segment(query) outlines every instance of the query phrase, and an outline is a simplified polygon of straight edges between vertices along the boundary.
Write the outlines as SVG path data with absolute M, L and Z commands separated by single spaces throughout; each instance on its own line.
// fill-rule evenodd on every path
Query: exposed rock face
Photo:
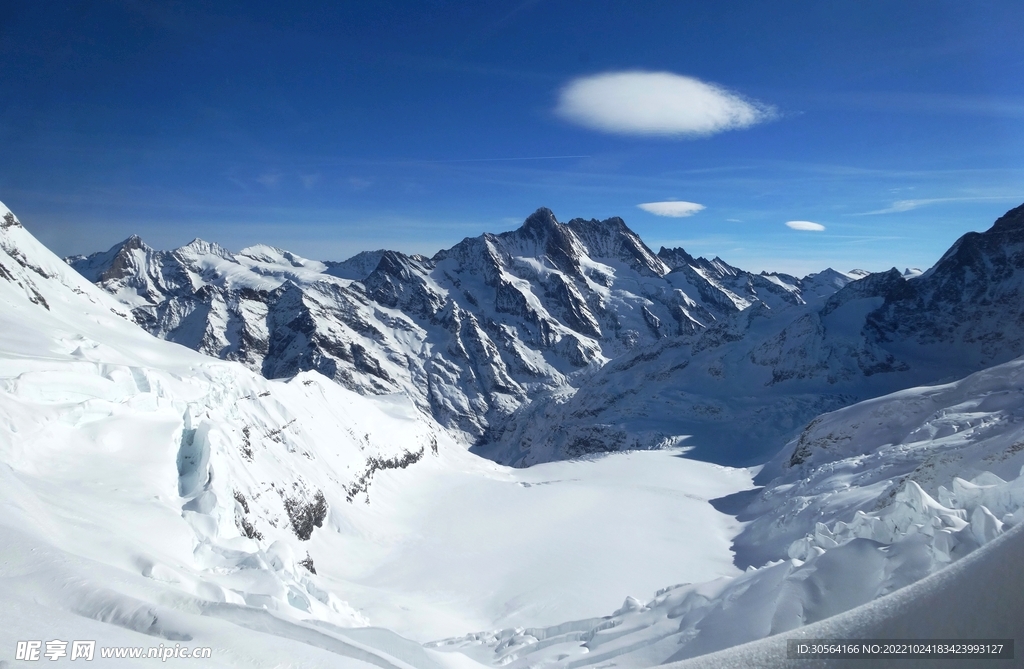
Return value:
M 896 345 L 918 346 L 928 350 L 933 357 L 951 356 L 966 357 L 965 364 L 977 368 L 1006 361 L 1024 352 L 1024 204 L 1001 216 L 990 229 L 982 233 L 968 232 L 956 242 L 931 269 L 912 281 L 904 281 L 885 293 L 885 303 L 868 317 L 868 327 L 880 340 Z

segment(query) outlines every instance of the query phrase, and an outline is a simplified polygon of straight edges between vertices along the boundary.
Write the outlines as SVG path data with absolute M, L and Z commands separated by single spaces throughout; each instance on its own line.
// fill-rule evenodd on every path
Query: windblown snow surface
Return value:
M 403 395 L 361 396 L 311 371 L 280 382 L 151 336 L 132 323 L 120 304 L 50 254 L 0 205 L 0 666 L 35 666 L 12 659 L 18 640 L 93 639 L 101 646 L 210 645 L 214 656 L 202 666 L 427 668 L 645 666 L 690 658 L 828 619 L 836 614 L 922 590 L 922 602 L 942 601 L 944 584 L 988 574 L 1021 536 L 999 537 L 1023 518 L 1024 361 L 1009 362 L 948 385 L 908 390 L 828 414 L 808 426 L 760 475 L 771 479 L 763 489 L 753 489 L 753 472 L 689 460 L 678 450 L 627 453 L 513 469 L 478 458 Z M 154 660 L 97 659 L 94 666 L 150 666 Z M 942 606 L 914 607 L 924 630 L 929 616 L 950 616 Z

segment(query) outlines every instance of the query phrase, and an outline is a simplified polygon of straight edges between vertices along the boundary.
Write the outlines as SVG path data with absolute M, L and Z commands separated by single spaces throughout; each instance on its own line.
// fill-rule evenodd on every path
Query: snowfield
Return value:
M 684 449 L 624 452 L 513 469 L 479 457 L 404 393 L 363 396 L 312 370 L 270 381 L 239 363 L 220 360 L 152 336 L 133 323 L 124 306 L 43 248 L 5 207 L 0 206 L 0 622 L 0 668 L 23 665 L 13 657 L 18 640 L 96 640 L 101 647 L 210 646 L 214 654 L 203 667 L 378 667 L 384 669 L 478 669 L 482 667 L 644 667 L 687 659 L 699 666 L 778 666 L 785 637 L 952 636 L 1013 636 L 1021 630 L 1019 555 L 1024 509 L 1024 359 L 1012 360 L 944 385 L 917 386 L 816 417 L 760 471 L 689 460 Z M 94 666 L 133 666 L 132 661 L 96 658 Z

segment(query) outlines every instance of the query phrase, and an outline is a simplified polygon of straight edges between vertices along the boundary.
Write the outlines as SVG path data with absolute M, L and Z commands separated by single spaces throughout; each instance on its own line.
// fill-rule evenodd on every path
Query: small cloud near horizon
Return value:
M 827 228 L 823 225 L 815 222 L 794 220 L 795 221 L 788 221 L 784 224 L 792 229 L 802 231 L 823 231 Z
M 568 83 L 560 92 L 556 113 L 566 120 L 591 129 L 615 134 L 687 137 L 704 137 L 725 131 L 746 128 L 777 117 L 777 110 L 770 105 L 746 98 L 723 87 L 694 78 L 668 72 L 622 71 L 577 78 Z
M 637 207 L 652 214 L 659 216 L 679 218 L 691 216 L 705 209 L 705 206 L 697 203 L 682 201 L 661 201 L 638 204 Z

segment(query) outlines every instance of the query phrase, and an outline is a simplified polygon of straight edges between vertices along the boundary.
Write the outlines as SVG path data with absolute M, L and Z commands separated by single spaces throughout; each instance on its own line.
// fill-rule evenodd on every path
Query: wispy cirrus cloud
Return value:
M 787 221 L 785 225 L 792 229 L 800 231 L 823 231 L 826 229 L 824 225 L 815 222 L 799 220 L 795 220 L 791 221 Z
M 662 201 L 638 204 L 637 207 L 652 214 L 659 216 L 679 218 L 691 216 L 705 209 L 705 206 L 697 203 L 682 201 Z
M 877 215 L 907 212 L 924 206 L 942 203 L 965 202 L 1004 201 L 1020 201 L 1024 196 L 1019 194 L 1007 196 L 973 196 L 917 199 L 907 199 L 894 201 L 891 206 L 876 210 L 854 214 L 861 216 Z
M 894 201 L 891 206 L 873 211 L 864 212 L 857 215 L 873 215 L 906 212 L 927 205 L 947 201 L 955 201 L 957 198 L 931 198 L 933 199 L 900 200 Z
M 560 93 L 556 113 L 566 120 L 591 129 L 616 134 L 686 137 L 703 137 L 726 131 L 745 128 L 775 118 L 777 113 L 774 107 L 742 96 L 723 87 L 694 78 L 667 72 L 622 71 L 577 78 L 565 86 Z

